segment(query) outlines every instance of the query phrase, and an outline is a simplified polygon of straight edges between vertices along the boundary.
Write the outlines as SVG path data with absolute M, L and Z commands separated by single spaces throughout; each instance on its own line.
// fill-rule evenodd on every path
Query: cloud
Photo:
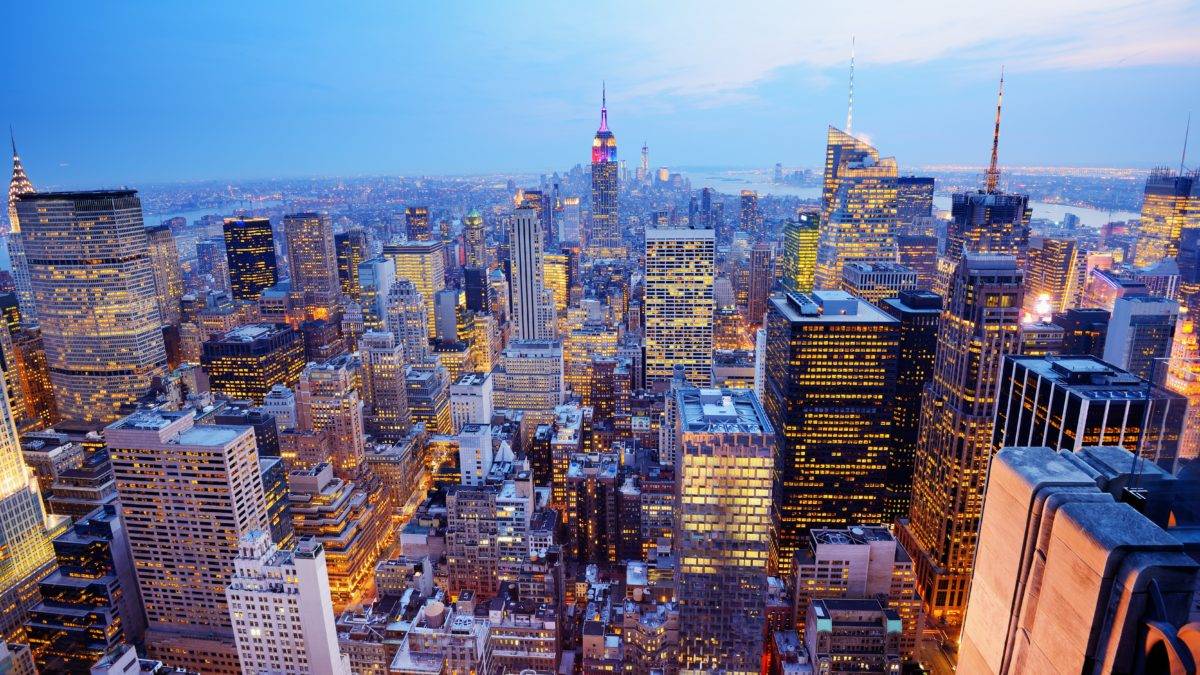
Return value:
M 754 88 L 787 68 L 823 71 L 847 66 L 852 35 L 856 38 L 858 66 L 922 64 L 952 58 L 961 69 L 987 66 L 989 78 L 1002 62 L 1012 71 L 1097 69 L 1200 62 L 1200 5 L 1182 0 L 1025 0 L 951 3 L 922 0 L 899 3 L 803 3 L 795 2 L 689 4 L 687 11 L 646 2 L 611 13 L 616 18 L 604 40 L 627 46 L 615 63 L 628 87 L 622 94 L 638 100 L 664 96 L 690 98 L 689 104 L 722 105 L 752 97 Z

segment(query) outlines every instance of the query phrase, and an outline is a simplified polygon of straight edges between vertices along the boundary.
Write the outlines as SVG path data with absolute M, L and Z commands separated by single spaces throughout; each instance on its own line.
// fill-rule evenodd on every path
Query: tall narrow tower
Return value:
M 16 208 L 16 204 L 20 196 L 36 192 L 34 187 L 25 172 L 10 129 L 10 140 L 12 147 L 12 157 L 13 167 L 8 196 L 8 205 L 9 227 L 5 231 L 7 235 L 6 239 L 23 322 L 32 325 L 37 323 L 24 247 L 20 231 L 19 220 Z
M 607 120 L 606 94 L 602 89 L 601 123 L 593 139 L 591 155 L 592 186 L 591 225 L 587 239 L 587 249 L 592 258 L 620 257 L 624 254 L 623 239 L 620 228 L 618 202 L 618 177 L 617 146 L 615 137 L 608 127 Z

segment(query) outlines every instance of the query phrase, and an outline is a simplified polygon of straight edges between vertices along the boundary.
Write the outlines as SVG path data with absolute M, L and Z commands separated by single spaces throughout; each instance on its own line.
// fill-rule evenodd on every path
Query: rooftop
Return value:
M 768 434 L 773 433 L 772 428 L 761 405 L 751 390 L 737 389 L 694 388 L 687 387 L 676 390 L 675 394 L 683 431 L 695 433 L 735 433 Z

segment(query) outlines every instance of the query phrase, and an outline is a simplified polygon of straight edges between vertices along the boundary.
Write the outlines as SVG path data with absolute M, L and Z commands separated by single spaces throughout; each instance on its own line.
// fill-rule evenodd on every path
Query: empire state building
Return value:
M 587 252 L 591 258 L 624 258 L 625 250 L 619 222 L 617 145 L 615 137 L 608 127 L 607 118 L 606 95 L 602 92 L 601 124 L 593 139 L 591 155 L 592 189 L 591 226 L 587 234 Z

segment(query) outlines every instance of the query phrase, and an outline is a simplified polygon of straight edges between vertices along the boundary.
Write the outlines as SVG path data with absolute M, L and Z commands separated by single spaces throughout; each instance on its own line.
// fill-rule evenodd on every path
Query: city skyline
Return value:
M 622 159 L 635 166 L 637 145 L 648 141 L 652 166 L 818 166 L 822 128 L 845 120 L 850 40 L 856 41 L 855 132 L 883 145 L 905 165 L 985 163 L 995 78 L 1002 65 L 1009 71 L 1002 164 L 1149 167 L 1178 162 L 1188 113 L 1200 109 L 1200 47 L 1186 37 L 1200 27 L 1200 7 L 1180 1 L 1138 4 L 1115 0 L 1102 8 L 1057 4 L 994 16 L 985 6 L 910 12 L 771 8 L 748 17 L 714 5 L 694 14 L 668 8 L 619 8 L 599 18 L 586 9 L 538 15 L 536 8 L 346 12 L 332 18 L 301 10 L 290 16 L 248 8 L 121 8 L 94 15 L 86 7 L 45 22 L 35 6 L 17 18 L 4 48 L 8 61 L 25 65 L 0 76 L 12 102 L 7 120 L 45 188 L 279 176 L 456 174 L 548 170 L 587 162 L 575 139 L 594 128 L 601 79 L 606 80 L 613 126 L 625 140 Z M 99 54 L 77 51 L 85 31 L 101 25 L 108 36 Z M 70 99 L 52 82 L 72 78 Z M 49 24 L 59 33 L 45 41 Z

